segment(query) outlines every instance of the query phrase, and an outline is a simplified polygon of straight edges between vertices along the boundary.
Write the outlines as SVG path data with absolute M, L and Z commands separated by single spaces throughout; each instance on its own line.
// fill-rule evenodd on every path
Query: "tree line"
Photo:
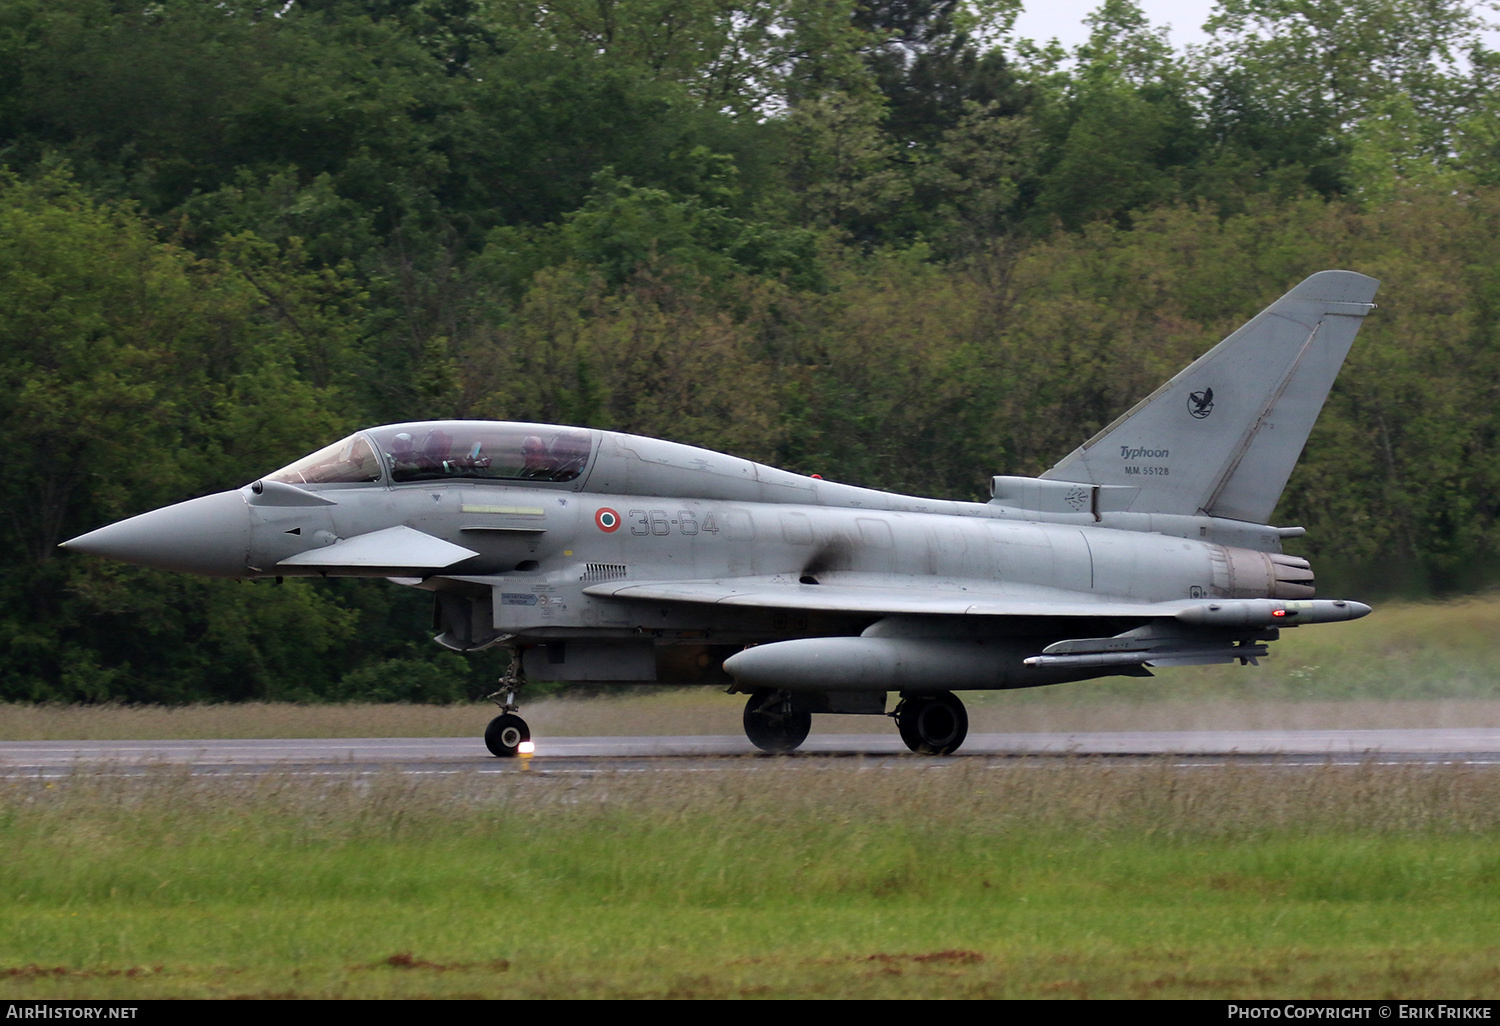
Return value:
M 1130 0 L 1107 0 L 1090 16 L 1090 42 L 1071 51 L 1014 38 L 1011 0 L 560 0 L 297 0 L 287 3 L 0 0 L 0 406 L 12 456 L 1 487 L 0 697 L 37 700 L 454 699 L 483 690 L 500 657 L 460 658 L 425 641 L 426 596 L 352 581 L 250 585 L 190 580 L 57 553 L 57 541 L 152 507 L 244 483 L 362 425 L 438 417 L 542 420 L 659 435 L 857 484 L 956 498 L 982 498 L 992 473 L 1037 474 L 1308 273 L 1343 266 L 1383 279 L 1378 300 L 1276 516 L 1309 527 L 1303 552 L 1350 578 L 1403 565 L 1429 587 L 1480 586 L 1500 546 L 1496 312 L 1500 305 L 1500 58 L 1482 42 L 1487 7 L 1457 0 L 1221 0 L 1204 46 L 1177 51 Z

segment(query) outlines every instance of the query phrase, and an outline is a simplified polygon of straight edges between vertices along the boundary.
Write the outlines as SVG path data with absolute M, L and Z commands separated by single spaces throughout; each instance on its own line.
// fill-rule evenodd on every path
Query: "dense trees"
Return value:
M 422 598 L 397 588 L 223 585 L 172 578 L 57 555 L 56 541 L 132 512 L 248 480 L 360 424 L 448 415 L 561 421 L 661 435 L 873 486 L 973 499 L 993 472 L 1037 473 L 1306 273 L 1344 265 L 1384 279 L 1380 300 L 1277 515 L 1305 525 L 1320 567 L 1408 564 L 1436 582 L 1477 584 L 1500 548 L 1500 466 L 1495 449 L 1500 350 L 1500 57 L 1482 46 L 1480 7 L 1457 0 L 1220 0 L 1208 46 L 1179 53 L 1130 0 L 1106 0 L 1091 18 L 1091 41 L 1071 54 L 1011 39 L 1008 0 L 562 0 L 297 0 L 294 4 L 0 0 L 0 408 L 11 444 L 1 503 L 0 696 L 33 698 L 452 697 L 480 687 L 496 666 L 421 648 Z

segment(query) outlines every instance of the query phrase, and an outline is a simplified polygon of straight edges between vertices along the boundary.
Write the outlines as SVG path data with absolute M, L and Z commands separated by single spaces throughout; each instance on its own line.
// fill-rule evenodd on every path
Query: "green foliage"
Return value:
M 236 602 L 222 589 L 55 557 L 56 544 L 72 534 L 151 506 L 238 484 L 302 450 L 301 432 L 337 433 L 344 429 L 338 370 L 348 331 L 336 312 L 343 288 L 329 271 L 297 272 L 253 237 L 232 240 L 219 261 L 203 261 L 156 239 L 129 207 L 94 204 L 65 176 L 53 174 L 29 185 L 9 176 L 0 181 L 0 404 L 14 447 L 4 485 L 2 540 L 12 562 L 5 586 L 5 618 L 12 642 L 5 649 L 3 686 L 8 695 L 59 699 L 100 698 L 98 679 L 108 681 L 111 695 L 147 699 L 247 695 L 293 673 L 299 648 L 316 653 L 339 633 L 337 608 L 310 592 L 301 604 Z M 203 638 L 205 646 L 194 652 L 188 638 Z M 173 666 L 182 658 L 210 665 Z M 240 683 L 224 680 L 231 664 Z M 84 667 L 99 668 L 92 684 Z
M 1349 168 L 1349 136 L 1367 134 L 1367 123 L 1389 118 L 1394 109 L 1411 114 L 1394 155 L 1443 161 L 1454 148 L 1454 128 L 1476 112 L 1494 115 L 1493 58 L 1482 42 L 1480 9 L 1491 5 L 1452 0 L 1222 0 L 1206 25 L 1214 39 L 1198 57 L 1196 74 L 1209 95 L 1212 129 L 1229 147 L 1256 153 L 1263 166 L 1294 165 L 1305 170 L 1308 183 L 1326 195 L 1359 187 L 1360 170 Z
M 462 657 L 452 653 L 446 653 L 437 659 L 427 657 L 389 658 L 357 668 L 344 675 L 333 694 L 320 697 L 371 702 L 396 702 L 443 705 L 471 700 L 464 685 L 468 669 Z
M 823 283 L 817 262 L 817 236 L 811 231 L 737 219 L 722 202 L 732 202 L 737 192 L 735 168 L 729 157 L 698 147 L 685 158 L 703 168 L 695 184 L 695 194 L 680 196 L 663 189 L 640 187 L 608 168 L 598 173 L 582 205 L 564 216 L 561 223 L 529 232 L 513 228 L 499 228 L 490 236 L 486 263 L 497 272 L 501 283 L 524 289 L 527 279 L 539 268 L 571 261 L 600 273 L 610 285 L 619 286 L 643 270 L 686 272 L 707 282 L 739 272 L 784 278 L 795 287 L 816 288 Z

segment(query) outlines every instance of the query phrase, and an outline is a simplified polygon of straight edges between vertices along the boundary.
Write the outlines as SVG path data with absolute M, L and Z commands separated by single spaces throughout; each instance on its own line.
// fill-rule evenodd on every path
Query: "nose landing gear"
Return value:
M 486 746 L 493 755 L 501 758 L 514 757 L 521 751 L 523 745 L 529 746 L 531 739 L 530 728 L 517 713 L 516 693 L 525 682 L 519 653 L 514 653 L 510 664 L 500 682 L 499 689 L 486 697 L 497 702 L 502 713 L 491 721 L 485 731 L 484 738 Z

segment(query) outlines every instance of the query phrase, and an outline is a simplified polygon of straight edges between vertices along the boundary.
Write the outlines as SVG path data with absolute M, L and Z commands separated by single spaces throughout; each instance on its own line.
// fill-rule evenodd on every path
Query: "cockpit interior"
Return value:
M 577 479 L 585 470 L 593 449 L 593 433 L 585 429 L 529 424 L 469 421 L 440 421 L 385 426 L 357 433 L 305 457 L 272 474 L 266 479 L 298 486 L 339 483 L 399 483 L 453 479 L 565 483 Z

